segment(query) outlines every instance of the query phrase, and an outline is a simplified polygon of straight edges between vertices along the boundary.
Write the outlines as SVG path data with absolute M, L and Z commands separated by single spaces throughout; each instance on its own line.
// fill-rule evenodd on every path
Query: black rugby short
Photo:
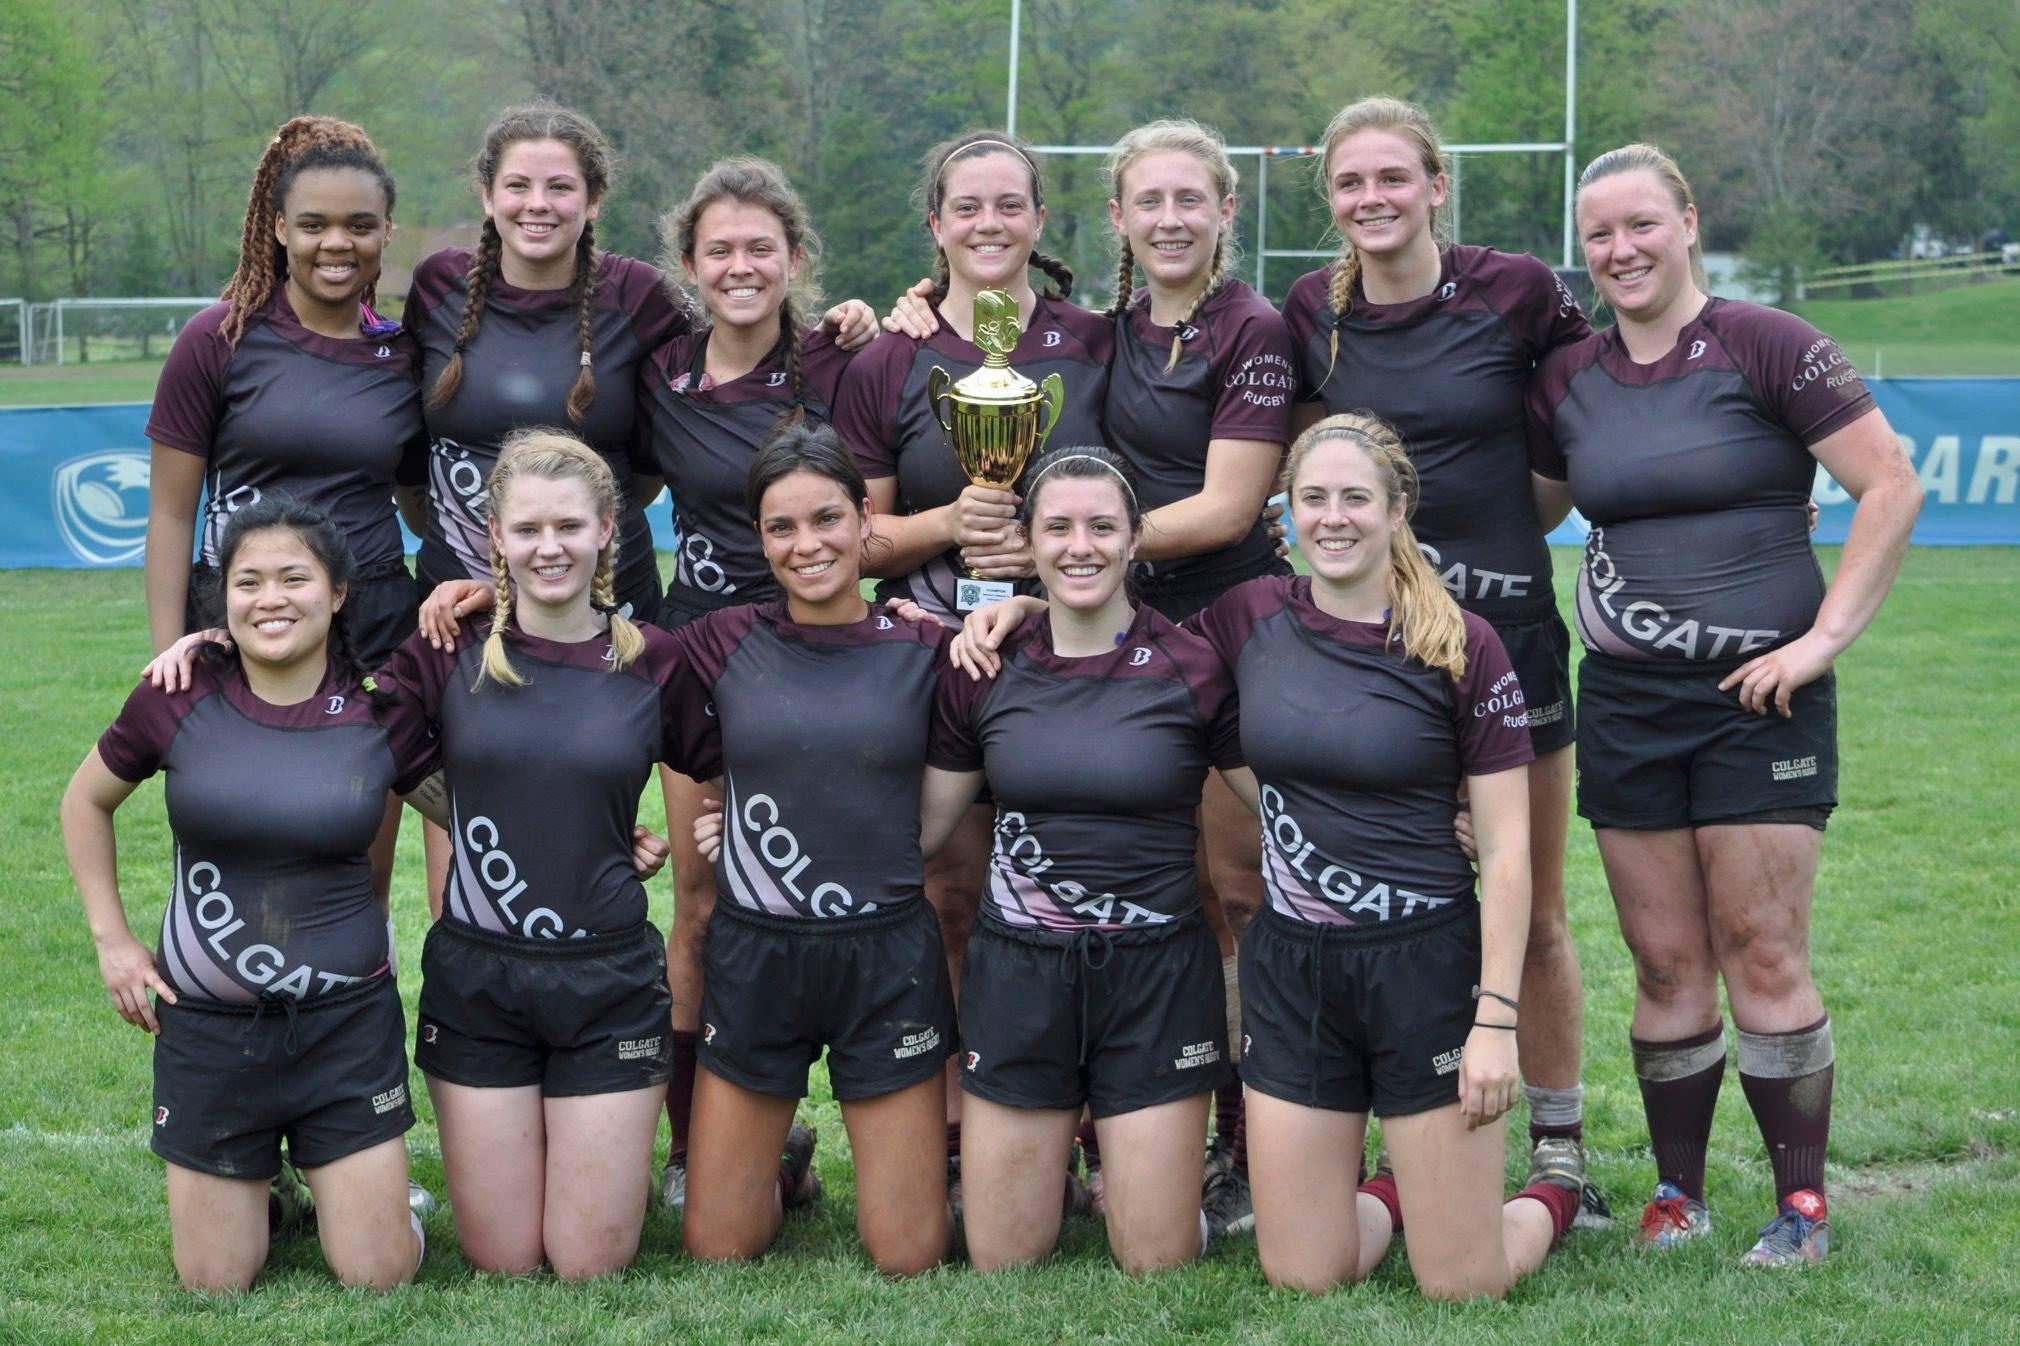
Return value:
M 1268 906 L 1247 929 L 1238 952 L 1243 1032 L 1242 1080 L 1267 1096 L 1309 1107 L 1388 1117 L 1426 1112 L 1458 1101 L 1461 1052 L 1475 1017 L 1471 988 L 1479 980 L 1481 951 L 1478 902 L 1466 900 L 1404 922 L 1337 925 L 1296 921 Z
M 249 1006 L 184 999 L 178 1004 L 156 1002 L 161 1032 L 154 1041 L 151 1149 L 178 1166 L 221 1177 L 267 1181 L 280 1173 L 282 1140 L 294 1165 L 313 1169 L 403 1135 L 415 1122 L 409 1094 L 404 1019 L 399 995 L 390 975 L 298 1002 L 289 996 L 271 996 Z
M 666 980 L 664 940 L 648 921 L 614 932 L 569 939 L 535 939 L 495 933 L 444 917 L 433 925 L 424 942 L 415 1062 L 425 1074 L 455 1084 L 479 1088 L 539 1085 L 544 1097 L 572 1097 L 631 1091 L 665 1083 L 671 1077 L 670 993 Z
M 1541 620 L 1494 626 L 1503 643 L 1524 694 L 1533 750 L 1538 757 L 1571 745 L 1575 737 L 1574 706 L 1570 669 L 1571 636 L 1560 616 L 1553 613 Z
M 1771 708 L 1764 717 L 1740 707 L 1736 694 L 1717 687 L 1732 665 L 1680 671 L 1641 669 L 1621 660 L 1588 652 L 1580 667 L 1577 812 L 1597 827 L 1666 830 L 1773 815 L 1763 820 L 1804 822 L 1821 829 L 1836 801 L 1837 771 L 1835 674 L 1830 674 L 1797 690 L 1791 700 L 1792 718 L 1784 719 Z
M 809 1069 L 826 1048 L 833 1096 L 843 1102 L 882 1097 L 939 1075 L 958 1041 L 946 960 L 934 911 L 922 900 L 859 916 L 836 918 L 784 918 L 743 908 L 724 895 L 713 909 L 703 951 L 704 984 L 698 1052 L 700 1064 L 724 1080 L 753 1092 L 794 1099 L 806 1096 Z
M 965 956 L 960 1005 L 963 1045 L 961 1085 L 967 1092 L 1009 1107 L 1075 1111 L 1085 1104 L 1098 1119 L 1206 1093 L 1231 1079 L 1220 951 L 1202 915 L 1198 911 L 1173 922 L 1121 930 L 1068 932 L 1009 927 L 985 916 L 974 928 Z

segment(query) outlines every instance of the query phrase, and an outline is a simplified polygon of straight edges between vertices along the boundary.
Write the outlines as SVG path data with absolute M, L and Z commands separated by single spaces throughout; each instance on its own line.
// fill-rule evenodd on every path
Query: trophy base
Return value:
M 957 609 L 962 612 L 969 612 L 996 603 L 1005 601 L 1014 596 L 1015 586 L 1009 581 L 993 581 L 964 577 L 957 580 L 956 587 Z

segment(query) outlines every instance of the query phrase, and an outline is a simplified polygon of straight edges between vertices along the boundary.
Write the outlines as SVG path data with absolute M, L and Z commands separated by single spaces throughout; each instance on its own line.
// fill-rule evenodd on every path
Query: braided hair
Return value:
M 501 159 L 511 146 L 528 141 L 555 140 L 569 147 L 583 176 L 586 197 L 592 204 L 602 198 L 615 172 L 615 153 L 601 130 L 586 116 L 545 99 L 506 109 L 489 127 L 473 168 L 477 184 L 486 194 L 493 188 Z M 429 408 L 438 408 L 453 400 L 460 386 L 465 351 L 479 331 L 490 288 L 499 275 L 503 242 L 494 223 L 487 217 L 466 273 L 464 309 L 451 356 L 428 395 Z M 592 363 L 594 308 L 597 266 L 593 221 L 585 219 L 575 250 L 572 290 L 577 318 L 580 370 L 564 404 L 571 423 L 582 424 L 596 394 Z
M 1217 204 L 1235 196 L 1239 176 L 1217 131 L 1189 118 L 1159 119 L 1132 130 L 1119 141 L 1106 162 L 1105 173 L 1113 203 L 1120 204 L 1123 198 L 1123 179 L 1129 167 L 1146 153 L 1182 152 L 1193 156 L 1210 174 Z M 1165 373 L 1175 368 L 1182 354 L 1184 333 L 1223 284 L 1239 258 L 1231 226 L 1217 230 L 1214 250 L 1203 284 L 1177 322 Z M 1119 319 L 1127 310 L 1132 299 L 1135 259 L 1127 234 L 1118 230 L 1120 255 L 1116 297 L 1109 316 Z
M 355 168 L 375 176 L 384 192 L 386 218 L 391 219 L 396 195 L 394 181 L 367 134 L 357 125 L 331 117 L 299 116 L 284 123 L 268 143 L 259 160 L 248 196 L 236 266 L 219 296 L 231 305 L 220 330 L 229 347 L 236 347 L 250 318 L 264 307 L 288 272 L 286 250 L 273 233 L 276 216 L 283 213 L 288 189 L 302 172 L 327 168 Z M 376 277 L 362 298 L 368 309 L 376 298 Z
M 810 394 L 801 365 L 808 316 L 820 310 L 822 297 L 818 275 L 824 247 L 805 204 L 777 164 L 751 155 L 721 159 L 704 172 L 681 205 L 663 216 L 659 226 L 669 254 L 662 257 L 661 268 L 670 278 L 678 272 L 677 261 L 693 266 L 701 217 L 711 204 L 730 201 L 767 210 L 779 221 L 789 259 L 797 257 L 800 267 L 777 311 L 783 360 L 795 402 L 794 418 L 803 417 Z
M 1322 199 L 1330 201 L 1330 159 L 1340 142 L 1364 130 L 1375 129 L 1389 132 L 1414 143 L 1421 168 L 1428 178 L 1436 178 L 1446 172 L 1440 140 L 1427 112 L 1417 104 L 1386 96 L 1369 96 L 1347 106 L 1334 116 L 1325 131 L 1314 185 Z M 1337 357 L 1339 324 L 1349 310 L 1353 288 L 1361 276 L 1361 257 L 1342 231 L 1340 256 L 1332 265 L 1327 304 L 1335 319 L 1329 339 L 1329 378 Z M 1432 207 L 1430 221 L 1433 238 L 1443 241 L 1445 225 L 1436 207 Z
M 255 535 L 273 530 L 291 533 L 298 539 L 325 572 L 334 593 L 352 584 L 358 571 L 353 553 L 336 524 L 323 512 L 284 493 L 269 494 L 231 514 L 220 539 L 218 570 L 199 596 L 198 607 L 204 627 L 226 626 L 225 580 L 240 549 Z M 332 610 L 327 641 L 327 657 L 349 680 L 361 687 L 375 707 L 387 706 L 392 698 L 376 686 L 370 669 L 361 662 L 343 605 Z M 234 665 L 241 659 L 238 649 L 205 642 L 199 656 L 221 667 Z
M 914 193 L 914 204 L 920 208 L 930 234 L 930 220 L 941 212 L 946 174 L 952 163 L 995 154 L 1010 154 L 1023 159 L 1028 172 L 1033 210 L 1044 208 L 1043 176 L 1032 147 L 1006 132 L 985 129 L 970 131 L 936 145 L 922 158 L 923 176 Z M 1042 293 L 1046 298 L 1063 299 L 1071 295 L 1075 274 L 1063 260 L 1033 249 L 1028 264 L 1044 272 L 1052 283 Z M 935 244 L 935 287 L 931 297 L 936 305 L 946 299 L 951 277 L 945 252 Z
M 597 519 L 613 522 L 612 536 L 599 553 L 589 592 L 592 606 L 606 613 L 613 658 L 606 668 L 612 672 L 629 666 L 644 652 L 645 642 L 637 627 L 617 610 L 614 594 L 614 575 L 619 544 L 614 523 L 621 503 L 615 476 L 601 456 L 573 436 L 558 431 L 534 428 L 516 431 L 507 437 L 487 485 L 488 511 L 494 527 L 504 517 L 513 482 L 521 476 L 580 481 L 589 493 Z M 524 686 L 526 680 L 509 661 L 504 636 L 511 615 L 514 593 L 505 556 L 495 541 L 490 547 L 494 600 L 492 624 L 484 644 L 478 675 L 473 690 L 488 678 L 510 687 Z

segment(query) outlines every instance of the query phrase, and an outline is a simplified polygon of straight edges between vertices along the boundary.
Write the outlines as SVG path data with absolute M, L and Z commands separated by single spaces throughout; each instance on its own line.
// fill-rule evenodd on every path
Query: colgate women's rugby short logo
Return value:
M 52 476 L 53 503 L 58 529 L 65 544 L 79 560 L 92 565 L 121 565 L 140 559 L 144 550 L 151 463 L 147 454 L 127 449 L 85 454 L 59 465 Z

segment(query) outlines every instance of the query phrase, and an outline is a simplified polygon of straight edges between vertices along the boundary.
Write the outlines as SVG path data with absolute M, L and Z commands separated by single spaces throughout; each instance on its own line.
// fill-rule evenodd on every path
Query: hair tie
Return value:
M 588 350 L 583 350 L 580 356 L 580 364 L 582 368 L 587 369 L 591 367 L 592 363 L 592 353 Z
M 1043 479 L 1063 462 L 1079 460 L 1095 462 L 1114 476 L 1125 492 L 1132 512 L 1140 510 L 1135 491 L 1121 471 L 1113 463 L 1091 454 L 1073 453 L 1063 455 L 1048 462 L 1027 486 L 1025 493 L 1027 498 L 1035 495 L 1038 486 Z

